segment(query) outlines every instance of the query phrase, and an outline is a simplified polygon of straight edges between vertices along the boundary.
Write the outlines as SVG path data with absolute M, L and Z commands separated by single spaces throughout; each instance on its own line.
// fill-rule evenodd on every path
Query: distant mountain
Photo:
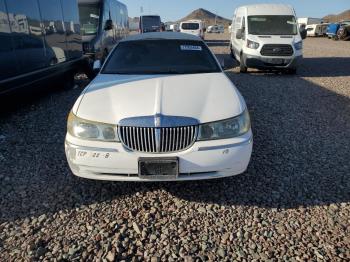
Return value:
M 231 24 L 231 20 L 225 18 L 220 16 L 217 16 L 213 13 L 209 11 L 202 8 L 201 8 L 194 11 L 185 17 L 179 20 L 180 22 L 183 21 L 188 20 L 199 19 L 206 22 L 206 26 L 213 25 L 215 24 L 215 17 L 216 19 L 216 23 L 218 24 L 222 24 L 226 26 L 230 25 Z
M 344 20 L 350 20 L 350 10 L 346 10 L 348 11 L 345 11 L 339 14 L 335 15 L 330 15 L 326 16 L 323 18 L 324 22 L 338 22 Z

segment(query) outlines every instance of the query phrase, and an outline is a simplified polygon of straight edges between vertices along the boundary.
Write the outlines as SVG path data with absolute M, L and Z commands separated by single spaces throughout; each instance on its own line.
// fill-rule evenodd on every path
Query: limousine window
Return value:
M 207 47 L 203 42 L 199 41 L 171 40 L 143 40 L 141 41 L 128 41 L 120 43 L 113 52 L 107 61 L 101 73 L 110 74 L 182 74 L 203 73 L 222 72 L 213 56 Z

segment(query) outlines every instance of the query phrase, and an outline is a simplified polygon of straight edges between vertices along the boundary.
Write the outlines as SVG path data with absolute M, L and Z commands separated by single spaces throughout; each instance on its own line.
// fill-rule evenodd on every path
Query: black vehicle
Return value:
M 93 61 L 97 56 L 97 59 L 104 59 L 118 42 L 129 34 L 128 11 L 126 5 L 116 0 L 78 0 L 80 20 L 84 54 L 88 55 Z
M 154 15 L 143 15 L 145 16 L 140 16 L 139 23 L 139 31 L 142 35 L 142 33 L 155 32 L 161 32 L 162 30 L 162 25 L 160 16 Z
M 85 65 L 83 57 L 79 22 L 78 5 L 75 0 L 0 0 L 0 95 L 25 87 L 46 83 L 44 80 L 53 80 L 51 83 L 58 83 L 53 79 L 62 80 L 66 83 L 72 81 L 76 72 L 83 69 Z

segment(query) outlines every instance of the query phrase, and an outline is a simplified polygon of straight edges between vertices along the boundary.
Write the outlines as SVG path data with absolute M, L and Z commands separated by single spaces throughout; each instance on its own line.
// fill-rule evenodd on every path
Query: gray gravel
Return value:
M 177 183 L 159 183 L 147 184 L 99 182 L 80 179 L 72 176 L 66 162 L 63 145 L 67 114 L 82 89 L 78 88 L 68 91 L 56 91 L 29 104 L 13 110 L 0 118 L 0 261 L 72 260 L 107 261 L 125 260 L 172 261 L 231 260 L 244 261 L 337 261 L 350 260 L 350 47 L 350 42 L 335 42 L 325 39 L 308 39 L 305 44 L 305 61 L 297 76 L 252 70 L 246 75 L 239 74 L 237 67 L 226 72 L 245 97 L 252 116 L 255 139 L 254 151 L 251 164 L 245 174 L 235 177 L 212 181 Z M 213 35 L 217 42 L 211 45 L 214 51 L 229 62 L 226 35 Z

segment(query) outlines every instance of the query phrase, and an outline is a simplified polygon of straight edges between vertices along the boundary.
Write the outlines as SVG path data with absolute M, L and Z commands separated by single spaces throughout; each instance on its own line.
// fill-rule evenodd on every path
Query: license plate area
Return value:
M 284 59 L 272 58 L 273 59 L 268 59 L 267 62 L 271 64 L 279 65 L 283 65 L 285 63 Z
M 170 158 L 139 158 L 138 165 L 139 176 L 140 178 L 149 179 L 167 179 L 171 178 L 173 179 L 178 177 L 179 171 L 179 161 L 177 157 L 172 157 Z

